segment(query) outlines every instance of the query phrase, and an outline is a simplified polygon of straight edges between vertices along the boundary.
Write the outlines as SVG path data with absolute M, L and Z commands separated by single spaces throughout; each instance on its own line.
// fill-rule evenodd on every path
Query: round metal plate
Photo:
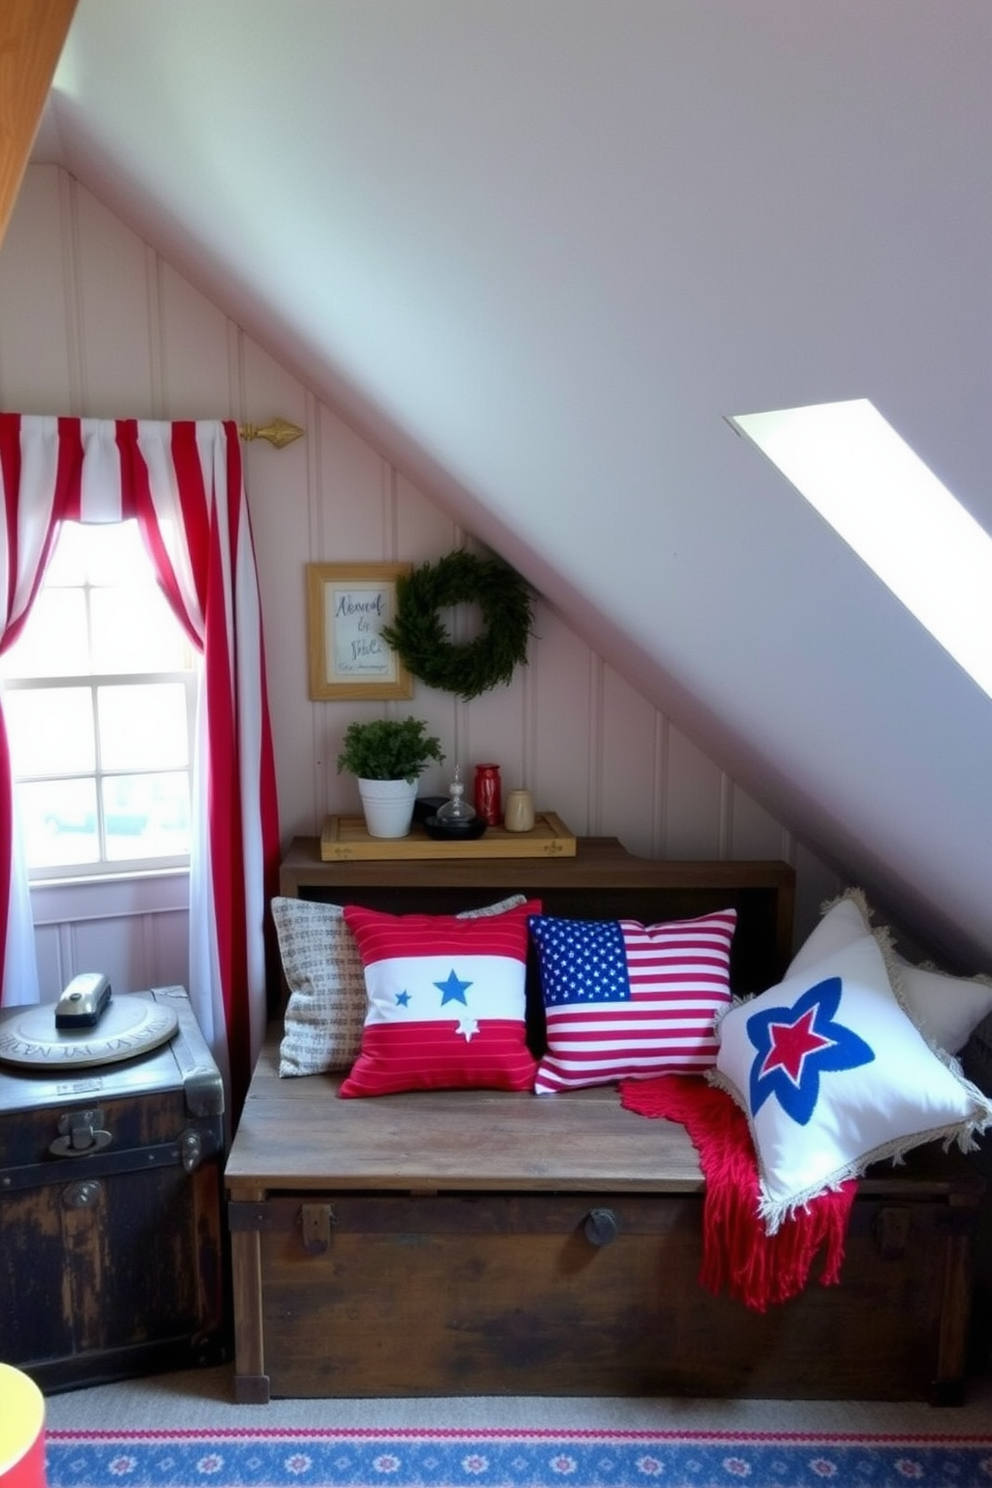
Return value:
M 109 1064 L 132 1058 L 160 1046 L 172 1037 L 178 1026 L 178 1016 L 174 1009 L 137 996 L 125 995 L 113 998 L 96 1027 L 89 1029 L 55 1029 L 55 1003 L 35 1005 L 19 1010 L 0 1024 L 0 1062 L 30 1068 L 60 1066 L 82 1067 Z

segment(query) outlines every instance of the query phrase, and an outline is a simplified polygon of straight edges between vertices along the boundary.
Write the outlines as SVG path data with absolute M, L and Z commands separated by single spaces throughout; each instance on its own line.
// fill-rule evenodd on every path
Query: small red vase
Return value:
M 501 782 L 499 765 L 491 763 L 485 763 L 476 765 L 474 785 L 474 806 L 477 814 L 485 820 L 487 826 L 499 826 L 501 819 Z

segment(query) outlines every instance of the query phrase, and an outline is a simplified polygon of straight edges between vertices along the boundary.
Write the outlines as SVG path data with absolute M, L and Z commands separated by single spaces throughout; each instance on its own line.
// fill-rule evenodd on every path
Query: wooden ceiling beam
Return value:
M 24 173 L 58 61 L 75 11 L 77 0 L 3 0 L 0 4 L 0 245 L 3 240 Z

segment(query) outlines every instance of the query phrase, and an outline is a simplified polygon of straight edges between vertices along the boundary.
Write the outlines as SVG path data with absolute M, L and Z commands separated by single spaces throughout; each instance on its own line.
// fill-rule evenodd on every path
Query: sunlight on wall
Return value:
M 755 444 L 984 690 L 992 698 L 992 539 L 867 399 L 847 401 L 729 417 L 731 425 Z

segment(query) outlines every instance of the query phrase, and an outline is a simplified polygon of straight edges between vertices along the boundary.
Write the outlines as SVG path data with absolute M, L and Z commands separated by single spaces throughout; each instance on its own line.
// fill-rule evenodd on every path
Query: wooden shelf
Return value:
M 630 917 L 649 925 L 664 919 L 689 918 L 734 906 L 740 916 L 732 947 L 733 987 L 742 995 L 763 990 L 780 980 L 793 952 L 794 869 L 783 861 L 743 861 L 651 860 L 630 854 L 615 837 L 577 837 L 574 853 L 524 857 L 455 857 L 450 854 L 476 844 L 431 844 L 434 850 L 448 849 L 444 856 L 385 860 L 355 856 L 337 861 L 322 859 L 319 836 L 295 837 L 280 864 L 279 895 L 341 905 L 358 903 L 393 914 L 440 913 L 485 906 L 518 892 L 542 901 L 543 913 L 577 919 Z
M 576 838 L 554 812 L 537 812 L 535 816 L 535 826 L 528 832 L 510 832 L 502 827 L 489 827 L 481 838 L 462 841 L 442 841 L 430 837 L 422 825 L 415 823 L 407 837 L 394 839 L 370 838 L 361 816 L 327 816 L 320 840 L 320 856 L 324 863 L 357 860 L 540 858 L 576 856 Z

